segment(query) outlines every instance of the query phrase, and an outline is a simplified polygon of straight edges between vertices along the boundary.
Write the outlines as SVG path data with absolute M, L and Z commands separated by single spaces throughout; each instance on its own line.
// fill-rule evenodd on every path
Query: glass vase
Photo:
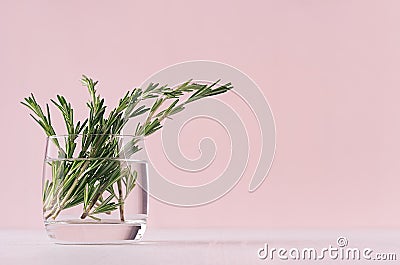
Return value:
M 42 193 L 44 223 L 49 237 L 57 243 L 68 244 L 91 244 L 124 243 L 136 242 L 142 238 L 145 231 L 148 211 L 148 173 L 147 162 L 141 159 L 144 148 L 143 139 L 138 137 L 125 135 L 83 134 L 75 135 L 48 136 L 47 140 L 43 172 Z

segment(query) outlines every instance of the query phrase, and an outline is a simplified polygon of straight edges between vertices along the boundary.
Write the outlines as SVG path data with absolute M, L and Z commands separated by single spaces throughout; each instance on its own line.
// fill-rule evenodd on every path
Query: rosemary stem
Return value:
M 54 207 L 52 211 L 47 215 L 45 217 L 46 220 L 51 217 L 54 219 L 55 219 L 68 201 L 69 200 L 72 193 L 79 182 L 79 181 L 83 175 L 84 172 L 88 166 L 88 161 L 85 161 L 80 171 L 78 176 L 77 176 L 69 189 L 61 202 L 57 207 Z M 59 194 L 55 197 L 58 197 L 61 192 L 59 192 Z
M 125 221 L 124 212 L 124 202 L 122 190 L 122 182 L 120 178 L 117 182 L 118 192 L 119 199 L 118 197 L 119 207 L 120 219 L 123 223 Z
M 99 191 L 96 195 L 91 202 L 91 203 L 87 210 L 83 212 L 80 218 L 83 219 L 84 219 L 88 216 L 90 211 L 95 205 L 97 201 L 102 193 L 102 192 Z

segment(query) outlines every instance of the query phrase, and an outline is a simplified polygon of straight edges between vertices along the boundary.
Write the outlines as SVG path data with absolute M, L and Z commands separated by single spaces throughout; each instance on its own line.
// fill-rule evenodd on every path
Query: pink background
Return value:
M 48 1 L 0 1 L 0 86 L 2 93 L 0 108 L 1 122 L 1 209 L 0 228 L 33 228 L 42 227 L 40 193 L 42 163 L 45 137 L 40 128 L 29 119 L 27 110 L 18 103 L 32 91 L 42 104 L 60 92 L 69 98 L 83 116 L 87 95 L 78 80 L 83 73 L 100 80 L 100 90 L 109 105 L 114 105 L 119 97 L 132 87 L 137 86 L 151 74 L 171 64 L 196 59 L 220 61 L 236 67 L 246 73 L 257 82 L 267 97 L 275 117 L 277 132 L 277 147 L 275 161 L 266 182 L 254 194 L 246 192 L 252 171 L 248 170 L 239 185 L 223 198 L 207 206 L 192 208 L 178 208 L 152 200 L 150 225 L 154 227 L 349 227 L 399 227 L 400 175 L 399 151 L 400 143 L 399 101 L 400 75 L 399 1 L 321 1 L 317 0 L 291 1 L 172 1 Z

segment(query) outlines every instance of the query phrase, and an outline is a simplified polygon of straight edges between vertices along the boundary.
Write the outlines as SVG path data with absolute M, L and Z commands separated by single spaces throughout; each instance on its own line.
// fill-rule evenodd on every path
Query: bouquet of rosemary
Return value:
M 109 214 L 114 211 L 119 210 L 120 221 L 124 221 L 124 201 L 136 185 L 137 173 L 122 166 L 118 158 L 122 153 L 124 157 L 129 157 L 140 150 L 137 137 L 145 137 L 161 129 L 164 120 L 184 110 L 185 105 L 203 98 L 221 94 L 233 88 L 231 84 L 218 85 L 218 81 L 210 85 L 194 83 L 190 80 L 174 88 L 157 84 L 151 84 L 145 89 L 135 88 L 120 99 L 119 104 L 107 114 L 104 98 L 100 97 L 95 89 L 98 82 L 83 75 L 82 82 L 89 92 L 91 98 L 87 104 L 89 111 L 89 117 L 82 121 L 74 122 L 74 112 L 70 103 L 63 96 L 58 95 L 56 100 L 50 100 L 60 111 L 63 117 L 68 135 L 64 144 L 60 144 L 57 137 L 51 137 L 57 134 L 53 127 L 48 103 L 44 112 L 32 94 L 21 102 L 33 112 L 31 116 L 43 129 L 45 133 L 57 148 L 59 159 L 47 162 L 52 168 L 52 178 L 44 183 L 42 198 L 44 218 L 55 220 L 62 210 L 81 205 L 82 209 L 81 220 L 87 217 L 97 220 L 101 219 L 97 216 L 102 213 Z M 125 125 L 131 119 L 143 115 L 144 121 L 138 122 L 132 140 L 122 146 L 118 137 L 109 137 L 120 135 Z M 153 100 L 148 108 L 145 101 Z M 78 147 L 77 137 L 81 137 Z M 74 156 L 78 149 L 78 156 Z

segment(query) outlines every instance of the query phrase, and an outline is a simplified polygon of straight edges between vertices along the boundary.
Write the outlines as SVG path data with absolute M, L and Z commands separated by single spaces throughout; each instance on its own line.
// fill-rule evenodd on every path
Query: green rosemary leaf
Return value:
M 46 180 L 43 187 L 43 195 L 42 199 L 44 203 L 46 199 L 48 194 L 49 190 L 50 183 L 49 180 Z
M 92 214 L 97 214 L 106 212 L 116 210 L 118 206 L 115 202 L 110 202 L 114 197 L 115 196 L 111 195 L 104 200 L 93 210 Z
M 152 106 L 150 110 L 150 113 L 153 113 L 154 112 L 160 107 L 164 100 L 163 98 L 160 98 L 156 100 Z
M 86 183 L 84 191 L 84 209 L 86 209 L 88 205 L 89 193 L 89 185 L 90 184 Z
M 130 172 L 130 170 L 126 170 L 128 171 L 124 179 L 126 190 L 124 200 L 125 200 L 136 185 L 137 173 L 137 171 L 133 171 L 133 173 Z
M 128 118 L 132 118 L 138 116 L 139 116 L 149 111 L 150 109 L 151 108 L 147 108 L 145 107 L 147 106 L 143 105 L 139 107 L 131 113 L 128 117 Z
M 158 119 L 154 119 L 153 121 L 147 124 L 145 124 L 144 131 L 143 135 L 147 136 L 153 133 L 162 127 Z
M 89 215 L 87 216 L 95 220 L 96 221 L 101 221 L 101 218 L 96 217 L 92 215 Z
M 51 126 L 51 119 L 50 115 L 49 106 L 50 105 L 46 104 L 47 116 L 47 120 L 49 125 Z

